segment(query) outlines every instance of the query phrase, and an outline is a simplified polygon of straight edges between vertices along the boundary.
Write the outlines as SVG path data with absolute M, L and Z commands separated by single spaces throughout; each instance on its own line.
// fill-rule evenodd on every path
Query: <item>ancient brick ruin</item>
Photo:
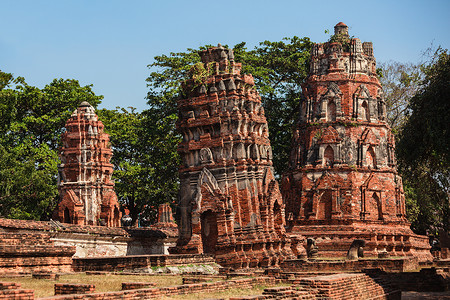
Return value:
M 267 124 L 260 98 L 255 89 L 254 81 L 251 75 L 241 74 L 241 64 L 234 61 L 233 51 L 220 46 L 200 52 L 202 63 L 195 64 L 191 71 L 192 78 L 183 83 L 184 98 L 178 102 L 179 116 L 177 127 L 184 137 L 178 148 L 182 161 L 180 169 L 180 197 L 177 214 L 179 230 L 178 246 L 171 253 L 205 253 L 214 254 L 218 264 L 240 268 L 275 265 L 280 261 L 291 256 L 290 242 L 285 233 L 284 206 L 277 182 L 274 178 L 272 170 L 272 156 Z
M 289 170 L 284 176 L 282 183 L 282 190 L 286 206 L 287 219 L 291 231 L 316 239 L 321 255 L 326 256 L 344 256 L 354 238 L 367 241 L 365 249 L 371 256 L 385 251 L 394 256 L 418 256 L 422 259 L 430 259 L 428 241 L 426 237 L 413 234 L 405 217 L 405 203 L 401 177 L 397 175 L 394 151 L 395 146 L 393 134 L 386 120 L 386 109 L 382 88 L 376 74 L 376 64 L 371 43 L 348 37 L 348 26 L 341 22 L 335 26 L 335 35 L 328 43 L 316 44 L 312 47 L 310 75 L 303 87 L 304 95 L 301 104 L 301 118 L 294 136 Z
M 65 126 L 66 130 L 62 137 L 61 162 L 59 166 L 59 182 L 60 202 L 57 208 L 56 217 L 60 222 L 82 225 L 100 225 L 112 227 L 120 226 L 121 213 L 119 209 L 119 204 L 114 189 L 114 182 L 110 180 L 114 167 L 110 162 L 112 151 L 109 144 L 109 135 L 103 132 L 104 126 L 97 116 L 93 107 L 88 102 L 82 102 L 79 108 L 75 110 Z

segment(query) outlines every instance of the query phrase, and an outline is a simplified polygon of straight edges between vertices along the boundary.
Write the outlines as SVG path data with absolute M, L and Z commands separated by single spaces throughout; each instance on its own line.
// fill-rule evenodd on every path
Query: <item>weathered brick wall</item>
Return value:
M 387 272 L 406 272 L 415 270 L 419 267 L 418 260 L 415 256 L 410 258 L 386 259 L 379 260 L 377 259 L 362 259 L 355 261 L 350 260 L 338 261 L 315 261 L 287 260 L 281 264 L 281 269 L 285 272 L 359 272 L 366 269 L 371 269 L 378 268 Z
M 142 299 L 161 298 L 165 296 L 189 294 L 194 293 L 205 293 L 224 290 L 231 288 L 240 288 L 244 289 L 251 288 L 256 285 L 273 285 L 276 283 L 276 279 L 265 277 L 260 277 L 258 278 L 250 278 L 233 280 L 212 282 L 193 284 L 156 288 L 146 288 L 135 290 L 127 290 L 115 292 L 82 294 L 74 295 L 62 295 L 45 298 L 48 300 L 62 300 L 83 299 L 94 300 L 107 299 L 111 300 L 126 299 Z
M 123 228 L 119 228 L 99 226 L 89 226 L 69 224 L 63 224 L 58 222 L 52 221 L 13 220 L 0 218 L 0 233 L 19 234 L 23 237 L 15 240 L 13 236 L 9 238 L 4 237 L 2 241 L 7 245 L 21 244 L 22 240 L 32 242 L 36 244 L 59 246 L 72 246 L 76 247 L 75 256 L 80 257 L 118 256 L 123 256 L 127 255 L 128 243 L 130 240 L 128 233 Z M 38 238 L 39 234 L 42 237 Z
M 11 274 L 18 274 L 36 272 L 72 272 L 72 257 L 75 252 L 75 247 L 67 246 L 55 246 L 50 239 L 50 235 L 45 233 L 10 233 L 0 232 L 0 275 Z
M 299 125 L 294 134 L 289 170 L 283 175 L 282 186 L 283 197 L 286 203 L 286 214 L 291 232 L 318 238 L 319 256 L 345 256 L 349 243 L 356 239 L 364 239 L 368 234 L 376 240 L 371 239 L 367 249 L 371 255 L 386 251 L 394 256 L 417 256 L 422 260 L 432 260 L 427 238 L 413 234 L 406 219 L 405 203 L 401 176 L 397 175 L 395 155 L 395 139 L 387 122 L 385 101 L 382 88 L 376 74 L 376 63 L 371 43 L 363 43 L 357 38 L 350 38 L 346 24 L 341 23 L 335 26 L 335 35 L 339 41 L 316 44 L 312 47 L 310 73 L 303 87 L 304 96 L 300 104 L 301 109 Z M 338 236 L 335 232 L 346 233 L 346 236 Z
M 195 264 L 204 264 L 213 263 L 214 261 L 213 257 L 209 255 L 199 254 L 188 254 L 184 255 L 143 255 L 133 256 L 115 257 L 93 258 L 74 258 L 73 261 L 74 270 L 79 272 L 88 271 L 113 271 L 134 270 L 139 269 L 144 270 L 150 267 L 158 267 L 171 266 Z
M 153 287 L 157 284 L 150 282 L 123 282 L 122 285 L 122 290 L 129 290 L 145 288 Z
M 9 282 L 0 282 L 0 299 L 11 300 L 34 300 L 34 291 L 32 290 L 25 289 L 21 289 L 21 285 L 19 283 Z
M 176 127 L 184 137 L 178 148 L 182 163 L 180 170 L 180 200 L 177 210 L 179 237 L 176 247 L 170 253 L 207 253 L 214 254 L 219 264 L 240 268 L 276 265 L 285 258 L 293 256 L 290 246 L 290 242 L 285 233 L 284 204 L 272 170 L 272 150 L 270 145 L 268 128 L 260 97 L 254 88 L 255 84 L 252 75 L 241 74 L 241 64 L 234 61 L 233 51 L 220 45 L 200 52 L 202 63 L 195 64 L 191 71 L 191 78 L 183 83 L 183 99 L 178 101 L 180 116 Z
M 76 284 L 62 283 L 58 283 L 54 285 L 54 291 L 55 295 L 76 294 L 83 294 L 94 293 L 95 291 L 95 285 L 89 284 Z
M 83 225 L 99 225 L 111 227 L 120 227 L 121 214 L 117 197 L 114 191 L 114 183 L 111 179 L 113 171 L 113 166 L 110 162 L 112 151 L 109 142 L 109 135 L 104 132 L 104 125 L 98 118 L 93 107 L 88 102 L 82 102 L 79 107 L 75 110 L 65 125 L 66 130 L 62 135 L 61 163 L 59 167 L 60 180 L 58 186 L 60 194 L 60 201 L 55 212 L 55 218 L 64 223 Z
M 417 272 L 411 272 L 395 273 L 385 272 L 378 270 L 370 270 L 366 272 L 372 277 L 379 278 L 386 282 L 390 283 L 397 288 L 403 291 L 432 292 L 443 292 L 450 291 L 450 277 L 449 268 L 425 268 Z

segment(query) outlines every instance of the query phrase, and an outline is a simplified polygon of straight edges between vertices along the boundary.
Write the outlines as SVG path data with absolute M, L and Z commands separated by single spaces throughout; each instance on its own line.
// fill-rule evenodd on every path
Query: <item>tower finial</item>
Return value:
M 344 35 L 349 36 L 348 31 L 348 26 L 342 22 L 339 22 L 339 23 L 335 25 L 334 30 L 334 34 L 337 35 Z

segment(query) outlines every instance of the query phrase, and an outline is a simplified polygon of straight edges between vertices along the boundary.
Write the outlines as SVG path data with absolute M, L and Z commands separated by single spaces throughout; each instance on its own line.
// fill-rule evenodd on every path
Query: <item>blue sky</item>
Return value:
M 79 80 L 82 85 L 93 84 L 95 93 L 105 97 L 100 107 L 110 108 L 131 106 L 140 110 L 145 109 L 147 88 L 145 80 L 149 74 L 148 64 L 152 63 L 154 56 L 217 43 L 232 45 L 245 41 L 250 49 L 263 40 L 277 41 L 290 36 L 309 37 L 315 42 L 325 42 L 329 36 L 323 32 L 327 29 L 332 32 L 335 24 L 342 21 L 349 26 L 350 34 L 364 41 L 373 41 L 377 63 L 391 60 L 403 62 L 419 62 L 423 51 L 433 44 L 448 48 L 450 44 L 450 4 L 449 0 L 406 1 L 402 0 L 378 1 L 264 1 L 227 0 L 223 1 L 167 1 L 59 0 L 22 1 L 18 0 L 0 0 L 1 12 L 0 24 L 2 29 L 0 36 L 0 70 L 24 77 L 29 84 L 42 88 L 56 78 L 73 78 Z

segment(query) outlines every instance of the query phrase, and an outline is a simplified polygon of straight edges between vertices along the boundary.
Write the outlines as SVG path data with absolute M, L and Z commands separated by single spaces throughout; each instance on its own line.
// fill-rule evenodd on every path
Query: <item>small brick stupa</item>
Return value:
M 350 245 L 354 239 L 364 239 L 367 243 L 365 249 L 369 256 L 388 251 L 391 256 L 418 256 L 421 260 L 430 259 L 428 238 L 413 234 L 405 217 L 405 202 L 401 178 L 397 173 L 394 152 L 394 137 L 386 120 L 386 109 L 382 88 L 376 74 L 376 63 L 373 53 L 372 43 L 349 37 L 347 26 L 341 22 L 335 26 L 335 33 L 330 42 L 314 45 L 312 49 L 310 74 L 303 88 L 304 98 L 301 103 L 301 115 L 299 124 L 294 134 L 293 148 L 290 161 L 290 171 L 283 176 L 282 190 L 285 202 L 288 224 L 292 232 L 315 238 L 321 256 L 344 256 Z
M 121 213 L 119 209 L 119 204 L 114 189 L 114 182 L 110 180 L 114 167 L 110 162 L 112 151 L 109 145 L 109 135 L 103 132 L 104 126 L 97 116 L 93 107 L 87 102 L 82 102 L 79 108 L 75 110 L 66 124 L 66 130 L 61 137 L 63 145 L 60 154 L 61 163 L 59 167 L 59 182 L 60 202 L 56 210 L 57 218 L 60 222 L 82 225 L 101 225 L 111 227 L 116 227 L 120 226 Z
M 195 64 L 191 70 L 192 78 L 183 83 L 184 98 L 178 102 L 179 118 L 177 126 L 183 137 L 178 149 L 182 162 L 180 169 L 180 198 L 177 210 L 179 237 L 176 248 L 171 249 L 171 253 L 206 253 L 215 255 L 217 262 L 222 265 L 239 268 L 276 265 L 285 258 L 292 257 L 289 240 L 285 234 L 284 206 L 279 188 L 272 171 L 272 155 L 265 115 L 251 75 L 240 75 L 241 63 L 235 63 L 232 50 L 226 49 L 220 46 L 200 52 L 202 63 Z

